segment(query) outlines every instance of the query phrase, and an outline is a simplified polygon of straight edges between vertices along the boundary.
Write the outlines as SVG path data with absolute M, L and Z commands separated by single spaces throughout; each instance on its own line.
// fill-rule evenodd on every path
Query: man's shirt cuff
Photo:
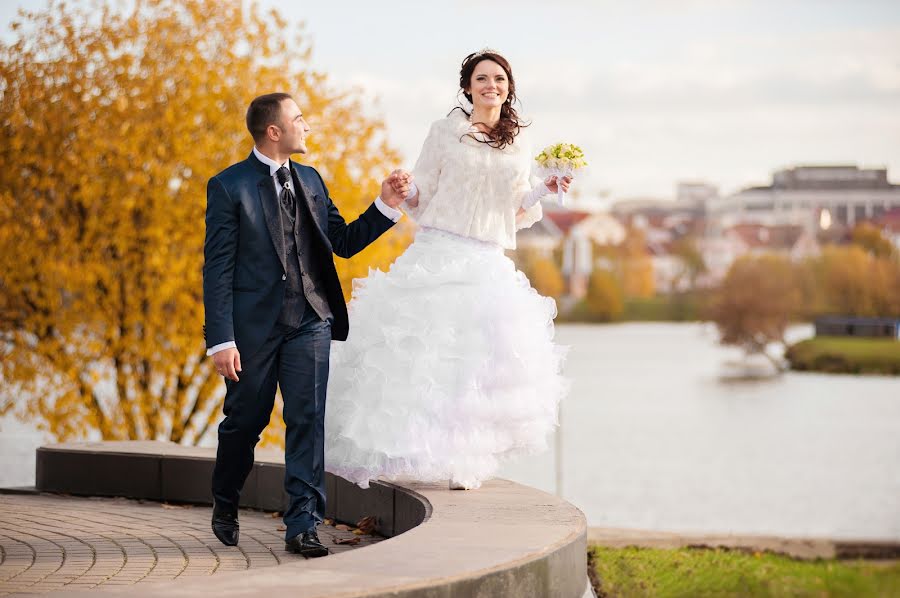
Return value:
M 401 211 L 391 207 L 384 203 L 384 202 L 379 195 L 374 201 L 376 208 L 386 217 L 395 223 L 399 221 L 403 214 Z
M 236 343 L 233 341 L 228 341 L 213 346 L 208 349 L 206 353 L 207 356 L 211 356 L 214 354 L 226 349 L 232 348 L 236 348 Z

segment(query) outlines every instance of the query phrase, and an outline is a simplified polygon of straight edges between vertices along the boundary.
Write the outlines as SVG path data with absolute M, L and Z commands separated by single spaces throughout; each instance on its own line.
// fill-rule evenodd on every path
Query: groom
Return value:
M 245 119 L 255 145 L 249 157 L 214 176 L 208 181 L 203 277 L 206 343 L 217 370 L 225 379 L 224 419 L 218 427 L 218 449 L 212 483 L 213 501 L 212 529 L 220 542 L 233 547 L 239 540 L 238 510 L 240 491 L 253 465 L 255 444 L 270 418 L 277 386 L 281 388 L 285 424 L 285 487 L 291 501 L 284 515 L 287 550 L 310 558 L 329 554 L 316 535 L 316 524 L 324 519 L 325 487 L 323 462 L 325 405 L 331 340 L 345 340 L 348 334 L 348 314 L 331 253 L 348 258 L 365 248 L 398 221 L 402 213 L 396 209 L 408 191 L 407 175 L 395 171 L 381 185 L 381 195 L 356 221 L 347 224 L 332 201 L 320 175 L 314 168 L 290 161 L 291 153 L 307 154 L 306 137 L 310 130 L 295 100 L 286 93 L 272 93 L 255 98 L 250 105 Z

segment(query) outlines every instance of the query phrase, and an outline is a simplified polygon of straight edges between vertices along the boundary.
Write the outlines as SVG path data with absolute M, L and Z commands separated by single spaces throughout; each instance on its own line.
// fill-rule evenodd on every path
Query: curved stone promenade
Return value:
M 209 530 L 211 510 L 208 506 L 180 505 L 121 499 L 43 495 L 0 495 L 0 596 L 71 590 L 129 586 L 151 582 L 204 577 L 229 572 L 269 567 L 304 559 L 285 551 L 281 519 L 264 512 L 245 510 L 241 511 L 241 541 L 238 547 L 227 547 L 218 542 Z M 384 538 L 371 535 L 359 535 L 324 525 L 319 528 L 321 540 L 336 554 L 374 544 Z M 339 544 L 334 540 L 359 542 L 353 545 Z
M 506 480 L 489 480 L 477 492 L 450 491 L 446 483 L 390 483 L 375 481 L 365 490 L 334 476 L 326 475 L 326 516 L 349 525 L 368 516 L 382 539 L 344 534 L 361 542 L 352 548 L 334 543 L 338 528 L 320 527 L 320 536 L 335 554 L 317 559 L 296 558 L 284 551 L 280 519 L 269 515 L 287 504 L 282 485 L 285 470 L 280 455 L 258 455 L 242 494 L 242 505 L 257 511 L 242 511 L 240 547 L 220 546 L 210 530 L 209 484 L 215 450 L 152 442 L 86 442 L 41 447 L 37 452 L 36 489 L 47 494 L 0 494 L 0 591 L 72 597 L 127 593 L 131 597 L 189 598 L 207 594 L 222 597 L 296 595 L 315 597 L 418 598 L 527 597 L 579 598 L 591 595 L 587 581 L 586 524 L 583 513 L 562 499 Z

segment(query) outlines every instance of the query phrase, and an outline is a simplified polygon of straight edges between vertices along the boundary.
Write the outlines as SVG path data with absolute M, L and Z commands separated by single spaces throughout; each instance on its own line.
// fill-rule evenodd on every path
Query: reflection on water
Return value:
M 759 533 L 805 536 L 900 539 L 900 378 L 789 373 L 772 379 L 752 381 L 722 380 L 723 363 L 740 358 L 740 351 L 719 347 L 712 325 L 642 323 L 604 326 L 568 325 L 558 327 L 558 341 L 572 347 L 565 371 L 573 380 L 573 392 L 563 405 L 562 495 L 585 511 L 590 525 L 664 530 Z M 0 486 L 34 484 L 34 450 L 41 442 L 41 434 L 5 418 L 0 429 Z M 553 452 L 505 467 L 502 475 L 552 492 L 556 489 Z M 794 339 L 812 334 L 810 326 L 792 329 Z
M 766 533 L 790 535 L 900 539 L 900 379 L 797 373 L 756 381 L 726 381 L 720 376 L 724 362 L 740 358 L 740 351 L 718 346 L 712 325 L 644 323 L 605 326 L 567 325 L 558 327 L 558 342 L 572 346 L 565 372 L 573 379 L 573 392 L 562 409 L 562 495 L 585 511 L 590 525 L 683 531 Z M 554 492 L 554 455 L 506 466 L 504 476 Z M 812 334 L 810 326 L 791 329 L 794 339 Z

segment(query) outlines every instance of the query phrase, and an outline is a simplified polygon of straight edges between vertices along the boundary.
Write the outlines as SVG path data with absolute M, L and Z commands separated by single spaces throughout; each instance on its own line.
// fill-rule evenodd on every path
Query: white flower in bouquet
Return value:
M 546 147 L 535 159 L 543 176 L 555 176 L 559 179 L 566 176 L 572 177 L 575 172 L 587 166 L 583 150 L 577 145 L 561 142 Z M 563 204 L 563 195 L 562 184 L 557 182 L 559 203 Z

